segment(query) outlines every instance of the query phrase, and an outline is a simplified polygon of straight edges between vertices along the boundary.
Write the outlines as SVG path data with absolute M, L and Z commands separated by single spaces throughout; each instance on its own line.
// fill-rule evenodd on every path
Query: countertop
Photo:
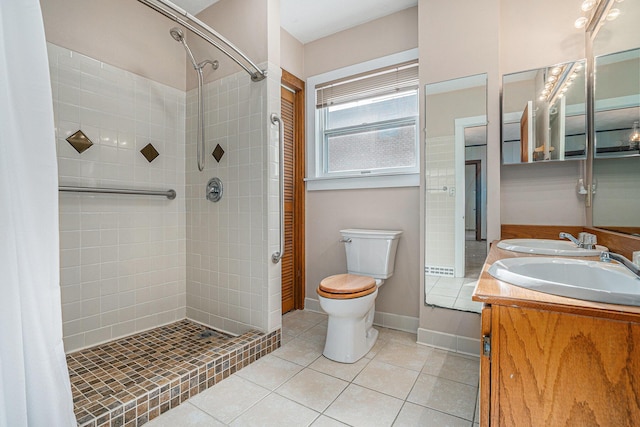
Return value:
M 535 291 L 520 287 L 495 279 L 488 273 L 488 269 L 495 261 L 506 258 L 527 257 L 537 257 L 544 256 L 512 252 L 498 248 L 496 240 L 492 245 L 472 297 L 474 301 L 498 305 L 524 307 L 606 318 L 616 320 L 640 322 L 640 307 L 593 302 L 553 295 Z M 579 257 L 579 259 L 599 260 L 599 257 Z

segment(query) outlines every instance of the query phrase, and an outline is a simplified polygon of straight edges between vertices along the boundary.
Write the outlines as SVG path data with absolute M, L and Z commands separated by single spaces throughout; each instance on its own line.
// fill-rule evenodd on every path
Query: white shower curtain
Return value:
M 76 425 L 62 339 L 62 326 L 59 281 L 58 210 L 57 167 L 51 89 L 42 16 L 38 0 L 1 0 L 0 5 L 0 427 L 41 426 L 72 426 Z

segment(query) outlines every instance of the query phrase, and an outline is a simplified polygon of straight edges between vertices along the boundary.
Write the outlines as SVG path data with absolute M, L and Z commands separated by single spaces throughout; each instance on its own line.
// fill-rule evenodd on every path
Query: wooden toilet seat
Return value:
M 349 274 L 338 274 L 323 279 L 317 289 L 317 294 L 325 298 L 338 299 L 348 299 L 362 297 L 374 293 L 377 289 L 375 281 L 372 277 Z

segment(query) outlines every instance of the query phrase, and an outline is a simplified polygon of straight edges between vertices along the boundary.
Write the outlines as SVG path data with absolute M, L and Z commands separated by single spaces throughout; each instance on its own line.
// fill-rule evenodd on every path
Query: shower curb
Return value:
M 255 331 L 249 332 L 233 339 L 238 342 L 223 350 L 214 356 L 204 355 L 196 355 L 197 367 L 193 369 L 178 373 L 172 378 L 156 378 L 153 386 L 146 386 L 146 391 L 133 399 L 122 401 L 114 397 L 99 402 L 87 409 L 82 409 L 76 413 L 78 427 L 137 427 L 142 425 L 193 397 L 245 367 L 280 347 L 281 343 L 281 328 L 268 334 L 263 334 Z

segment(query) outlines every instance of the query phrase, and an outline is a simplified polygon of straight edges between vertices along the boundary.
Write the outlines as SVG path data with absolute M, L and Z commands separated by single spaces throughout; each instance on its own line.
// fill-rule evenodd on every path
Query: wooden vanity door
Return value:
M 493 305 L 492 310 L 492 389 L 491 426 L 631 426 L 640 424 L 640 323 L 635 323 L 539 310 Z
M 491 305 L 485 304 L 482 309 L 481 318 L 482 339 L 480 353 L 480 396 L 479 400 L 480 406 L 480 426 L 485 427 L 489 426 L 491 395 L 491 363 L 490 352 L 485 352 L 485 339 L 491 339 L 492 310 Z

